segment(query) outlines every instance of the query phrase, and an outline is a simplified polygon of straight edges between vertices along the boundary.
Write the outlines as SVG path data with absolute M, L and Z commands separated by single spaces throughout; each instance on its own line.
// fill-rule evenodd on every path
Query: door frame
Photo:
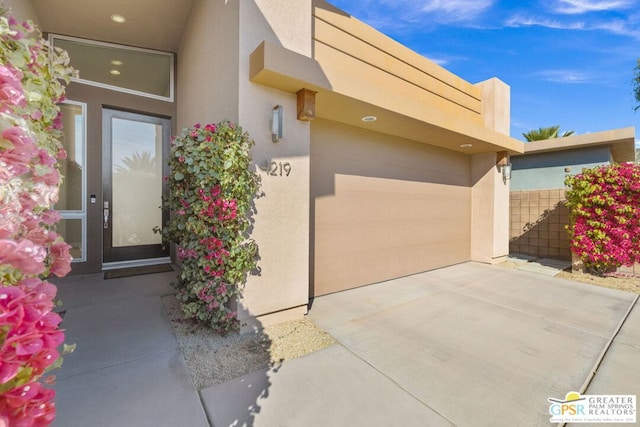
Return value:
M 104 217 L 106 208 L 109 212 L 105 226 L 104 218 L 101 222 L 103 228 L 102 233 L 102 269 L 106 270 L 138 265 L 147 265 L 170 262 L 170 249 L 167 241 L 157 245 L 143 245 L 115 248 L 112 244 L 113 216 L 111 212 L 113 208 L 112 203 L 112 146 L 111 142 L 112 130 L 112 119 L 117 118 L 138 121 L 162 126 L 162 177 L 167 176 L 169 172 L 167 160 L 172 129 L 172 122 L 170 117 L 108 106 L 102 106 L 102 200 L 99 206 Z M 169 220 L 169 211 L 162 209 L 162 226 Z M 166 194 L 168 190 L 168 184 L 162 179 L 162 194 Z M 108 208 L 104 202 L 109 202 Z

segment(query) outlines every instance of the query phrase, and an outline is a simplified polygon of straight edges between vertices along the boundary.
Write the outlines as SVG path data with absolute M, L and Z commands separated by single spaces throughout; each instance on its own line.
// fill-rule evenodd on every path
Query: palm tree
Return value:
M 542 140 L 551 139 L 561 137 L 567 137 L 575 133 L 573 130 L 563 132 L 560 136 L 559 133 L 560 125 L 548 127 L 540 127 L 539 129 L 530 131 L 522 134 L 528 142 Z
M 115 172 L 118 173 L 131 173 L 129 172 L 138 173 L 136 172 L 153 174 L 157 173 L 157 165 L 156 158 L 149 152 L 136 152 L 130 157 L 124 157 L 119 160 L 124 164 L 122 165 L 115 165 Z

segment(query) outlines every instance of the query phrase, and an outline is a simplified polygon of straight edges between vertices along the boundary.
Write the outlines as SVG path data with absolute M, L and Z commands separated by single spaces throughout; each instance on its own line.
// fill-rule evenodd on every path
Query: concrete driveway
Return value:
M 294 427 L 457 426 L 549 426 L 549 397 L 561 399 L 571 390 L 589 394 L 640 394 L 640 308 L 636 307 L 637 295 L 563 280 L 532 272 L 474 263 L 467 263 L 318 298 L 314 302 L 308 318 L 337 338 L 337 344 L 304 357 L 197 392 L 192 385 L 179 345 L 163 310 L 161 296 L 173 292 L 168 285 L 175 272 L 108 280 L 99 275 L 74 276 L 59 281 L 59 294 L 67 310 L 62 327 L 67 328 L 67 342 L 79 344 L 75 353 L 66 357 L 56 385 L 58 416 L 55 427 L 111 427 L 290 426 Z
M 201 391 L 201 398 L 212 425 L 301 426 L 549 426 L 549 397 L 563 399 L 570 390 L 585 394 L 640 394 L 640 308 L 635 307 L 638 295 L 573 282 L 525 271 L 473 263 L 466 263 L 319 298 L 314 301 L 309 318 L 337 338 L 338 344 L 326 349 L 286 363 L 277 369 L 265 370 Z

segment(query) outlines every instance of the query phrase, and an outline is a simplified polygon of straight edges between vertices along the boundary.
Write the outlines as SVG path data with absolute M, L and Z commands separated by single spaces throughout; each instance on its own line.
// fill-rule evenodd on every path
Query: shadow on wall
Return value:
M 550 258 L 564 260 L 571 260 L 570 241 L 565 225 L 569 225 L 569 210 L 564 204 L 565 198 L 563 189 L 547 190 L 515 191 L 510 193 L 510 237 L 509 250 L 510 254 L 517 254 L 545 258 Z

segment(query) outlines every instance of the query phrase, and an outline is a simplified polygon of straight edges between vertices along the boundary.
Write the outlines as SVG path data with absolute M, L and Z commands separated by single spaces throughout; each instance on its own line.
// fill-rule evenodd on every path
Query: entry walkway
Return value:
M 163 309 L 161 297 L 175 292 L 168 284 L 176 278 L 176 272 L 171 272 L 107 280 L 103 280 L 103 274 L 73 276 L 58 281 L 59 297 L 63 302 L 65 313 L 62 326 L 66 331 L 66 343 L 77 343 L 77 351 L 65 357 L 62 369 L 56 372 L 56 399 L 57 415 L 54 427 L 209 427 L 197 393 L 194 389 L 176 338 Z
M 318 298 L 314 301 L 309 318 L 337 338 L 338 344 L 269 370 L 259 371 L 196 393 L 190 383 L 183 360 L 161 306 L 160 295 L 172 292 L 167 285 L 174 275 L 170 273 L 103 281 L 100 275 L 66 279 L 59 289 L 67 311 L 64 322 L 69 342 L 78 342 L 78 351 L 68 357 L 57 382 L 59 418 L 55 425 L 63 427 L 86 426 L 311 426 L 542 426 L 549 425 L 549 397 L 561 399 L 571 390 L 592 394 L 640 394 L 640 311 L 635 294 L 577 283 L 526 271 L 472 263 L 467 263 Z

